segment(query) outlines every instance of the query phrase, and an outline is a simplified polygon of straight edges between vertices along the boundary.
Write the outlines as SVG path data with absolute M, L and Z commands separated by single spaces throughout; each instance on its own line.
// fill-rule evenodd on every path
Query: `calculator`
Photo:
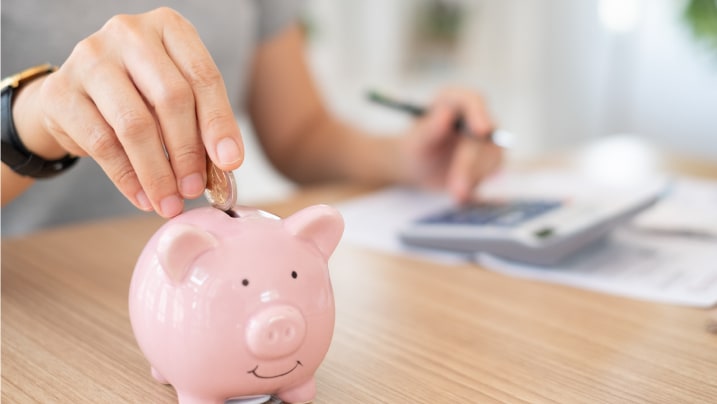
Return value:
M 578 250 L 599 240 L 616 227 L 657 202 L 664 192 L 664 186 L 635 193 L 622 193 L 608 197 L 589 199 L 522 199 L 483 201 L 461 206 L 456 206 L 437 211 L 412 221 L 400 230 L 400 239 L 407 245 L 467 253 L 487 253 L 510 260 L 537 265 L 551 265 L 559 262 Z

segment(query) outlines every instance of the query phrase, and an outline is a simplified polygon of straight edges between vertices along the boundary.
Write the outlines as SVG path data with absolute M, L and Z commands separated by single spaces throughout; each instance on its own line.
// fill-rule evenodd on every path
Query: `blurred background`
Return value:
M 389 133 L 408 125 L 410 118 L 367 102 L 366 92 L 375 89 L 419 103 L 428 103 L 439 88 L 452 85 L 466 86 L 481 92 L 500 127 L 516 134 L 517 142 L 510 156 L 528 156 L 567 149 L 610 135 L 628 134 L 672 153 L 717 161 L 717 0 L 500 0 L 308 0 L 303 21 L 308 35 L 307 56 L 329 107 L 356 125 Z M 292 187 L 273 172 L 257 150 L 247 154 L 247 169 L 239 172 L 240 185 L 252 190 L 249 202 L 280 197 Z M 241 175 L 253 167 L 268 172 L 269 177 Z M 257 149 L 250 138 L 248 147 Z
M 307 36 L 306 56 L 327 106 L 344 119 L 378 133 L 396 133 L 411 124 L 411 117 L 369 102 L 367 95 L 371 89 L 419 104 L 429 104 L 439 90 L 448 86 L 468 87 L 482 94 L 496 123 L 515 135 L 514 147 L 507 152 L 507 162 L 568 155 L 577 162 L 577 170 L 610 182 L 642 181 L 659 166 L 658 157 L 662 150 L 691 161 L 702 160 L 717 162 L 717 0 L 306 0 L 301 20 Z M 239 117 L 247 149 L 245 162 L 237 172 L 239 204 L 254 205 L 286 198 L 296 186 L 277 173 L 265 158 L 246 117 Z M 3 227 L 3 235 L 27 231 L 43 218 L 46 200 L 28 198 L 24 216 L 16 220 L 18 228 Z M 65 216 L 52 217 L 53 224 L 103 216 L 104 205 L 90 204 L 98 210 L 68 208 Z M 98 191 L 86 189 L 83 197 L 91 202 Z M 192 206 L 206 203 L 201 197 Z

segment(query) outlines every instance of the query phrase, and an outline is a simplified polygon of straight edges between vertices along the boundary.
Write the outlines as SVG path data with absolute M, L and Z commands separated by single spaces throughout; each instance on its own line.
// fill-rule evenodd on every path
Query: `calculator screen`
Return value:
M 539 201 L 482 202 L 457 207 L 442 211 L 420 219 L 417 223 L 428 224 L 436 224 L 475 225 L 510 228 L 518 226 L 525 222 L 558 208 L 563 205 L 561 201 L 541 200 Z

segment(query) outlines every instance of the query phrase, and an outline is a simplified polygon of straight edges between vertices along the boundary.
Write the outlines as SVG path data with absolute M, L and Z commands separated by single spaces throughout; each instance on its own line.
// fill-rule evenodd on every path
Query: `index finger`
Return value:
M 179 14 L 169 9 L 159 9 L 155 12 L 166 14 L 162 34 L 162 39 L 167 53 L 175 63 L 190 85 L 194 94 L 196 111 L 200 134 L 211 159 L 222 170 L 229 171 L 240 167 L 244 157 L 244 150 L 241 133 L 230 104 L 222 77 L 211 56 L 201 40 L 195 28 Z

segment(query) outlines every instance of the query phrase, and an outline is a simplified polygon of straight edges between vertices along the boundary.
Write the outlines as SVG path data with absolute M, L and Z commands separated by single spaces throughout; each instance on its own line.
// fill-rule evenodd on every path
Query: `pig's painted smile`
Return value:
M 267 376 L 257 374 L 257 370 L 259 366 L 260 365 L 256 365 L 255 368 L 247 372 L 253 374 L 255 377 L 263 379 L 267 379 L 276 378 L 287 375 L 288 374 L 295 370 L 298 366 L 303 366 L 303 364 L 298 360 L 297 360 L 294 366 L 289 370 L 283 373 L 275 375 Z

